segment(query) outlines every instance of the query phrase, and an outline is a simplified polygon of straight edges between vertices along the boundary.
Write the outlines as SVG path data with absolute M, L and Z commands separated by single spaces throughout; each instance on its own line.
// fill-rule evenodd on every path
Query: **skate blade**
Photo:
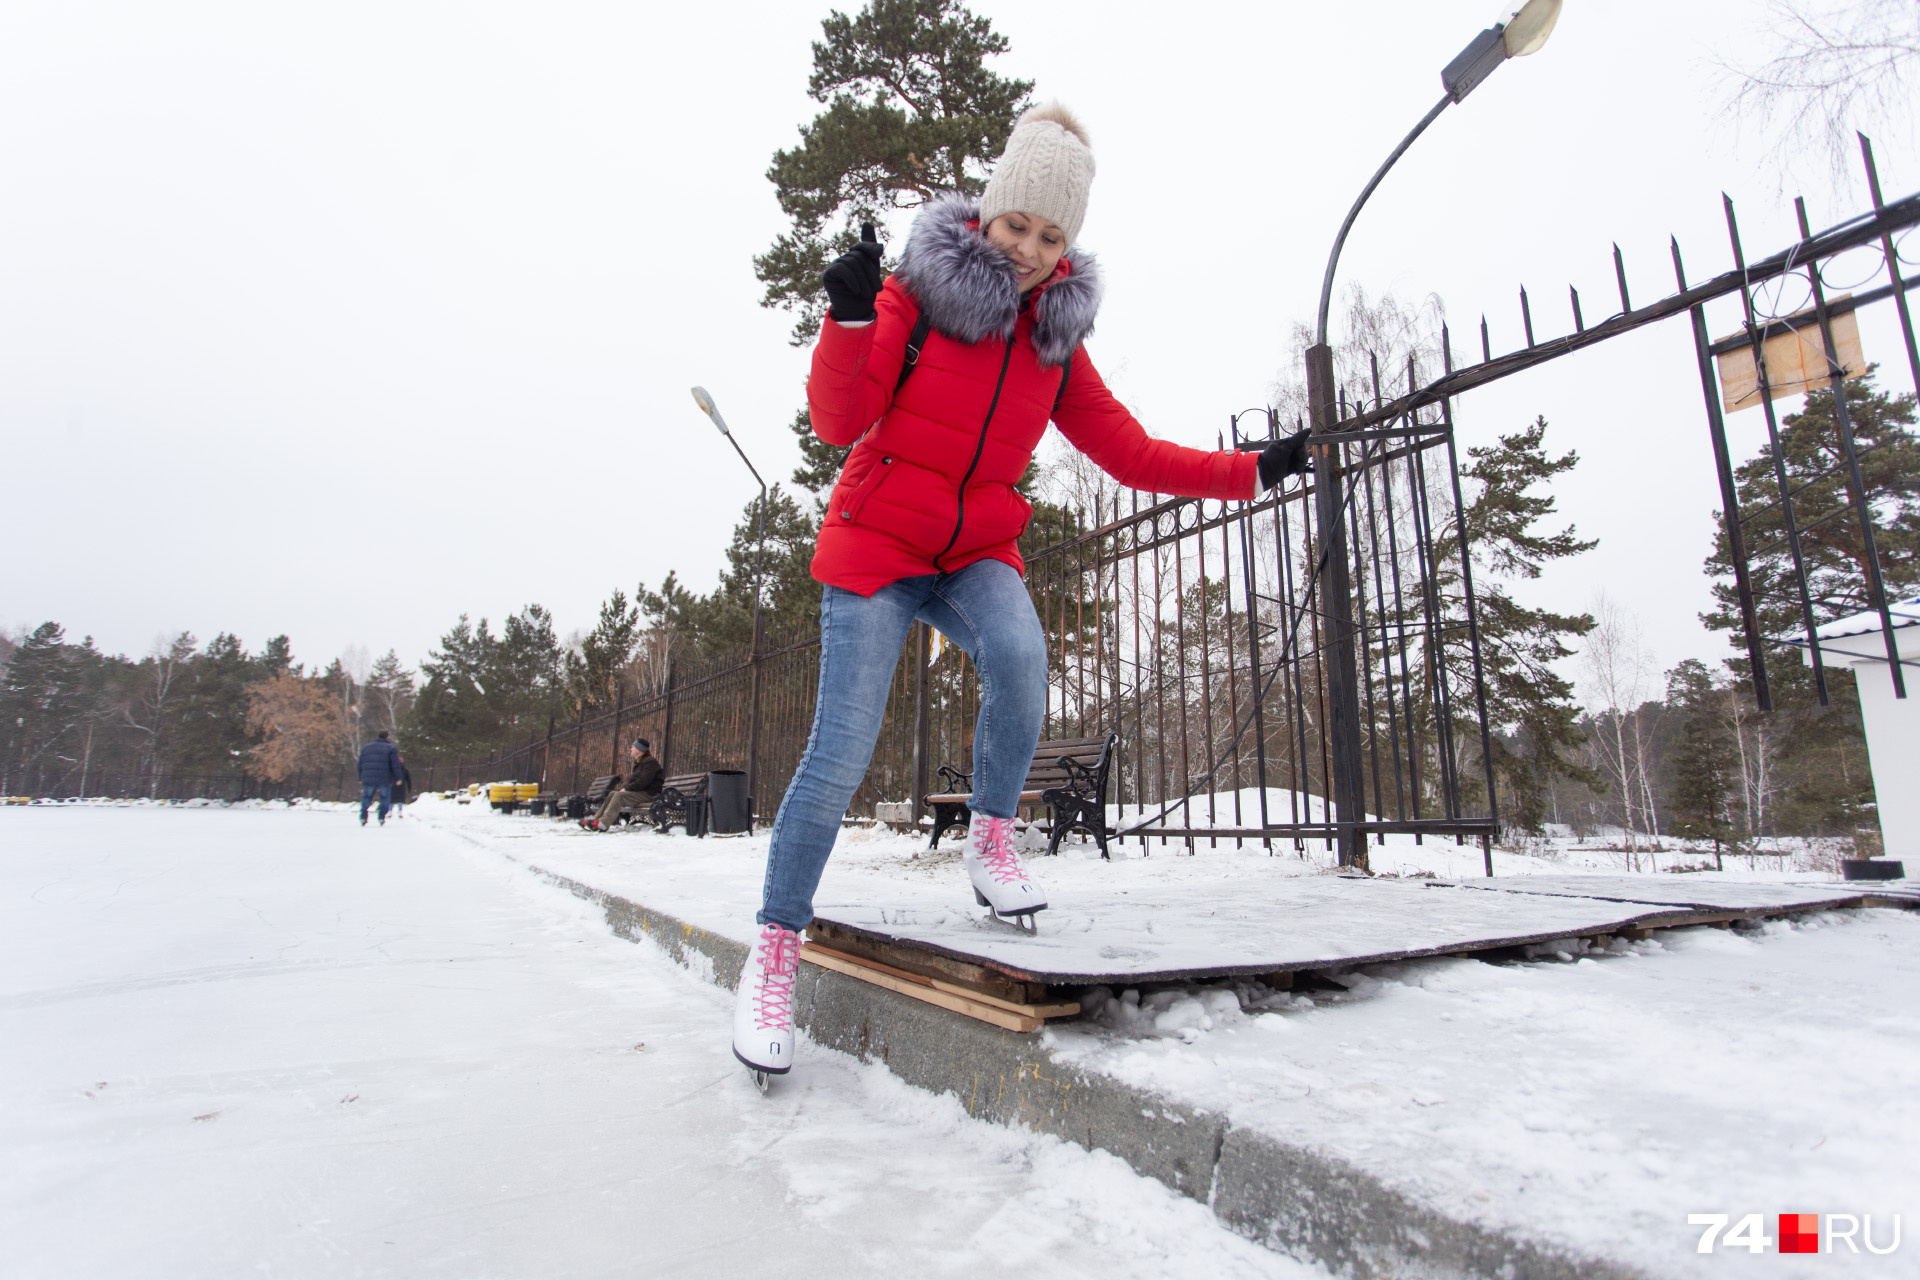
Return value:
M 783 1068 L 769 1069 L 756 1064 L 743 1057 L 736 1048 L 733 1053 L 737 1061 L 747 1068 L 755 1085 L 763 1095 L 767 1093 L 772 1078 L 786 1074 L 791 1068 Z
M 1044 905 L 1016 913 L 1002 913 L 989 907 L 989 918 L 996 922 L 1013 928 L 1029 936 L 1037 935 L 1037 913 L 1047 908 Z

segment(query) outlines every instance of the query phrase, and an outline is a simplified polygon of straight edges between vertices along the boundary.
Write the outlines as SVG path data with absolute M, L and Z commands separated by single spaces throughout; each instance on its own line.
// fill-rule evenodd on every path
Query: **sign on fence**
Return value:
M 1830 373 L 1815 309 L 1809 308 L 1774 323 L 1788 328 L 1766 339 L 1763 349 L 1770 400 L 1828 386 Z M 1761 404 L 1758 373 L 1750 345 L 1744 345 L 1717 356 L 1724 412 L 1730 413 Z M 1831 315 L 1832 336 L 1846 379 L 1862 377 L 1866 367 L 1862 353 L 1856 315 L 1851 308 Z M 1847 301 L 1849 295 L 1838 295 L 1829 302 L 1830 308 Z M 1739 337 L 1732 335 L 1714 345 Z

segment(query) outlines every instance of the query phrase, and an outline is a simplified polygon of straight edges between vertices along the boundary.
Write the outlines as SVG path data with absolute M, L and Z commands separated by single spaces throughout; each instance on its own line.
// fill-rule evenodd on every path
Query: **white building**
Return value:
M 1852 668 L 1857 685 L 1886 856 L 1905 862 L 1908 876 L 1920 878 L 1920 595 L 1893 603 L 1890 608 L 1908 696 L 1896 699 L 1878 612 L 1867 611 L 1834 620 L 1816 629 L 1825 666 Z M 1811 653 L 1804 640 L 1796 640 L 1804 659 L 1811 664 Z

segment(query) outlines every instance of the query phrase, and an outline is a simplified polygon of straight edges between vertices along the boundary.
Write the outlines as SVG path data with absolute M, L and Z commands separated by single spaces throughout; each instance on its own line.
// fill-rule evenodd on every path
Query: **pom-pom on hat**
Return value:
M 1024 213 L 1052 221 L 1062 229 L 1069 247 L 1076 242 L 1084 220 L 1095 164 L 1085 128 L 1063 105 L 1053 102 L 1029 109 L 1020 116 L 982 196 L 979 216 L 982 228 L 1004 213 Z

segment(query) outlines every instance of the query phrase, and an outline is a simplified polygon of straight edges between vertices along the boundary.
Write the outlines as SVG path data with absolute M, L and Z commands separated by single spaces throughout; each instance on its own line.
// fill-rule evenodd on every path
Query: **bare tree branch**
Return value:
M 1769 154 L 1777 160 L 1802 149 L 1824 157 L 1837 184 L 1851 185 L 1856 155 L 1854 132 L 1912 134 L 1916 69 L 1920 67 L 1920 0 L 1767 0 L 1774 53 L 1757 67 L 1720 63 L 1734 87 L 1725 109 L 1738 122 L 1750 118 L 1763 129 L 1778 131 Z

